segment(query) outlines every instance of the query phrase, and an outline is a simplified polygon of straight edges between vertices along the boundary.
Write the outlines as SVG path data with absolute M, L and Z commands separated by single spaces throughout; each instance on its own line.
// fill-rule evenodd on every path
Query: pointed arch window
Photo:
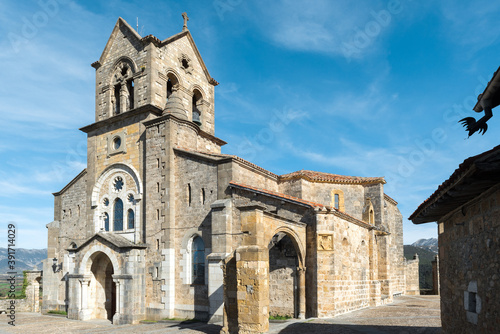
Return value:
M 119 198 L 117 198 L 114 204 L 113 218 L 113 230 L 116 231 L 122 231 L 123 229 L 123 201 Z
M 205 270 L 205 250 L 204 243 L 202 238 L 198 236 L 195 236 L 192 242 L 192 284 L 204 284 Z
M 135 215 L 133 210 L 131 209 L 130 208 L 127 212 L 127 221 L 128 229 L 133 229 L 135 226 Z

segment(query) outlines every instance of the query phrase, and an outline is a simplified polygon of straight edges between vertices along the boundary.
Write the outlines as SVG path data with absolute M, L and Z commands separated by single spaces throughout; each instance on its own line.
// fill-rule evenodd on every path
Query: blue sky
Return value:
M 500 4 L 489 1 L 287 1 L 253 1 L 231 0 L 199 1 L 114 1 L 29 0 L 0 2 L 0 60 L 5 66 L 2 72 L 0 114 L 2 129 L 0 133 L 0 214 L 4 239 L 0 247 L 7 245 L 6 223 L 17 223 L 17 246 L 27 248 L 44 248 L 47 242 L 45 225 L 53 220 L 53 193 L 61 189 L 86 166 L 86 135 L 77 129 L 94 122 L 94 69 L 89 65 L 98 59 L 119 15 L 135 27 L 139 16 L 139 33 L 164 39 L 182 30 L 182 12 L 186 11 L 190 18 L 188 26 L 211 74 L 220 84 L 216 89 L 216 135 L 230 143 L 223 148 L 223 153 L 236 154 L 278 174 L 304 169 L 359 176 L 386 176 L 386 193 L 398 201 L 404 220 L 404 243 L 436 236 L 436 224 L 414 226 L 406 219 L 466 158 L 497 146 L 500 133 L 500 116 L 493 117 L 484 136 L 475 134 L 470 139 L 457 121 L 466 116 L 482 116 L 470 110 L 499 64 L 500 44 L 498 22 Z

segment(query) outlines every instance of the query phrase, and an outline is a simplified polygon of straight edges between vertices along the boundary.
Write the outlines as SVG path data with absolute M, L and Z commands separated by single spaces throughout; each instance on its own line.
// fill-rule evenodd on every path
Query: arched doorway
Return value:
M 274 235 L 269 244 L 269 312 L 270 316 L 277 316 L 295 318 L 299 316 L 299 279 L 298 274 L 299 258 L 292 239 L 285 232 L 279 232 Z
M 92 312 L 92 318 L 101 319 L 109 319 L 111 322 L 116 311 L 116 287 L 112 277 L 114 270 L 112 263 L 108 256 L 101 252 L 96 252 L 91 258 L 91 264 L 90 269 L 91 277 L 89 289 L 89 303 L 88 307 Z

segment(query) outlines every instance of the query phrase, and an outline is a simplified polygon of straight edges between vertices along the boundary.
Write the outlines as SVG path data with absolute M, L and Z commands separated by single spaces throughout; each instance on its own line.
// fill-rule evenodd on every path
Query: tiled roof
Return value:
M 230 184 L 231 186 L 263 194 L 269 196 L 288 201 L 295 203 L 304 205 L 314 209 L 318 209 L 321 211 L 326 208 L 325 212 L 332 213 L 340 218 L 365 228 L 374 229 L 380 230 L 380 229 L 372 225 L 358 219 L 352 216 L 333 207 L 310 201 L 305 200 L 292 196 L 281 193 L 276 192 L 265 189 L 259 188 L 244 184 L 231 181 Z
M 279 181 L 285 181 L 295 179 L 299 179 L 301 178 L 313 182 L 337 183 L 344 184 L 372 184 L 379 183 L 386 184 L 384 177 L 367 177 L 347 176 L 335 174 L 320 172 L 305 170 L 301 170 L 287 174 L 279 176 Z
M 432 195 L 421 204 L 409 218 L 416 224 L 438 221 L 443 216 L 464 204 L 482 192 L 486 190 L 500 181 L 500 165 L 498 161 L 500 160 L 500 145 L 492 149 L 475 156 L 470 157 L 463 161 L 448 179 L 442 183 Z M 454 191 L 455 188 L 459 189 Z
M 275 174 L 259 166 L 237 156 L 227 154 L 197 151 L 181 147 L 176 148 L 180 150 L 218 158 L 230 158 L 247 166 L 255 169 L 269 176 L 278 180 L 279 182 L 302 178 L 312 182 L 336 183 L 341 184 L 374 184 L 379 183 L 386 184 L 384 177 L 369 177 L 347 176 L 335 174 L 320 172 L 306 170 L 302 170 L 282 175 Z
M 386 194 L 384 194 L 384 198 L 389 202 L 395 205 L 399 205 L 397 204 L 399 203 L 392 198 Z

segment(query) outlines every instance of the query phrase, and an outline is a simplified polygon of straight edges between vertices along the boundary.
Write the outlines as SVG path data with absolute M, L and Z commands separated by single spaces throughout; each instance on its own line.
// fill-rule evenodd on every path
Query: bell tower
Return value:
M 214 136 L 214 87 L 219 83 L 211 77 L 196 46 L 187 26 L 187 14 L 183 13 L 184 24 L 181 32 L 161 41 L 153 35 L 142 37 L 123 19 L 119 18 L 99 60 L 92 64 L 96 71 L 96 89 L 95 122 L 110 120 L 115 116 L 149 106 L 154 107 L 157 113 L 171 113 L 177 117 L 194 123 L 203 131 Z

